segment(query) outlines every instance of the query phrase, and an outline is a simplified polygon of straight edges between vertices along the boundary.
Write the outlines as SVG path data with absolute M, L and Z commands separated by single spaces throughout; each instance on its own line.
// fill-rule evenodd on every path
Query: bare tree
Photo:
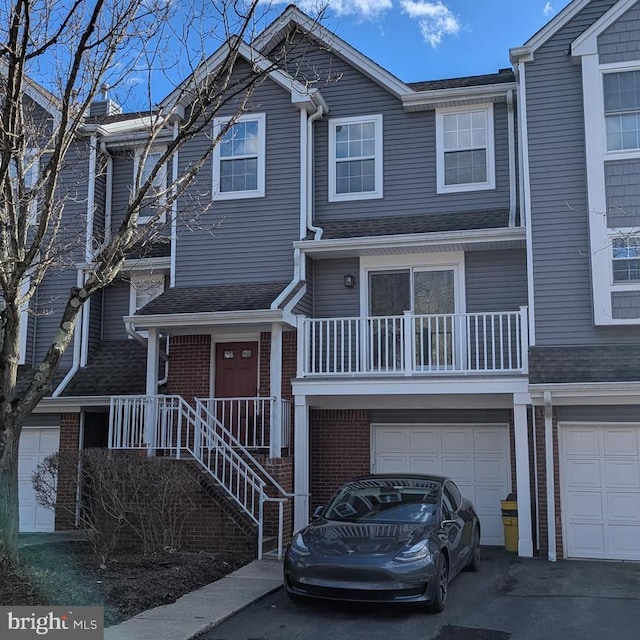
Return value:
M 152 238 L 220 141 L 247 105 L 254 89 L 278 64 L 258 56 L 248 65 L 237 65 L 263 9 L 257 0 L 248 0 L 245 4 L 226 0 L 211 4 L 208 16 L 195 15 L 178 30 L 172 3 L 166 0 L 12 0 L 0 13 L 0 204 L 0 557 L 17 557 L 18 512 L 17 459 L 22 425 L 41 399 L 50 392 L 57 367 L 70 342 L 83 304 L 117 277 L 129 251 Z M 25 385 L 17 387 L 21 315 L 49 271 L 78 262 L 78 228 L 68 226 L 67 209 L 75 196 L 63 180 L 79 144 L 91 144 L 92 129 L 88 111 L 105 82 L 123 91 L 142 68 L 150 80 L 156 74 L 191 79 L 177 86 L 164 108 L 153 108 L 150 88 L 146 95 L 147 105 L 138 118 L 145 139 L 139 166 L 121 224 L 110 233 L 93 235 L 83 283 L 71 290 L 47 351 Z M 196 162 L 158 188 L 158 177 L 185 142 L 206 133 L 207 144 Z M 222 108 L 236 115 L 214 136 L 211 121 Z M 142 171 L 143 161 L 161 138 L 163 151 L 149 170 Z M 205 46 L 214 47 L 226 42 L 213 64 L 204 57 Z M 137 224 L 141 211 L 152 200 L 156 203 L 146 224 Z M 45 103 L 46 118 L 36 107 Z M 139 85 L 135 93 L 145 95 Z

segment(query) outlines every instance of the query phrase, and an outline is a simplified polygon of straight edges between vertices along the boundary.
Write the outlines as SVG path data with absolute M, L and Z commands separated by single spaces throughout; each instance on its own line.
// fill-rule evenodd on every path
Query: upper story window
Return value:
M 167 173 L 166 165 L 162 165 L 154 177 L 150 189 L 144 199 L 138 218 L 138 224 L 145 224 L 154 216 L 154 207 L 164 207 L 166 203 Z M 153 170 L 159 162 L 165 150 L 163 149 L 152 149 L 147 152 L 145 157 L 143 150 L 136 150 L 134 158 L 134 184 L 144 185 L 150 178 Z M 166 214 L 163 212 L 158 218 L 158 222 L 163 223 L 166 219 Z M 140 166 L 143 161 L 142 167 Z
M 130 304 L 130 315 L 134 314 L 140 309 L 164 292 L 165 282 L 165 278 L 163 274 L 139 273 L 131 275 Z
M 457 192 L 495 188 L 495 174 L 493 112 L 492 104 L 468 109 L 439 109 L 436 114 L 437 178 L 437 193 Z
M 606 122 L 607 150 L 612 151 L 633 150 L 640 149 L 640 71 L 626 71 L 613 73 L 605 73 L 603 77 L 605 118 Z
M 335 119 L 329 120 L 329 201 L 340 201 L 379 198 L 383 197 L 383 122 L 382 115 L 374 115 Z
M 14 197 L 17 203 L 20 197 L 19 188 L 19 180 L 23 181 L 22 185 L 25 191 L 24 195 L 28 210 L 28 224 L 32 225 L 37 223 L 38 219 L 38 199 L 33 190 L 36 187 L 39 176 L 39 165 L 40 153 L 38 149 L 34 148 L 27 148 L 19 159 L 13 159 L 9 165 L 9 173 Z M 18 161 L 21 165 L 18 167 Z
M 636 235 L 628 235 L 630 236 L 614 237 L 612 241 L 613 271 L 613 281 L 619 283 L 640 281 L 640 236 Z
M 229 128 L 215 147 L 213 161 L 213 193 L 215 199 L 234 199 L 265 196 L 265 114 L 242 115 Z M 214 135 L 218 136 L 229 119 L 216 119 L 214 123 Z

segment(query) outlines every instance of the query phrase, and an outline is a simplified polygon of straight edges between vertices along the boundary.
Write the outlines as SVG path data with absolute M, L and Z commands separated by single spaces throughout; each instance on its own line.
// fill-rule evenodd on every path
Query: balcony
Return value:
M 417 315 L 407 312 L 401 316 L 301 319 L 299 378 L 321 377 L 471 375 L 484 376 L 495 374 L 527 374 L 528 337 L 527 308 L 522 306 L 519 311 L 461 314 Z

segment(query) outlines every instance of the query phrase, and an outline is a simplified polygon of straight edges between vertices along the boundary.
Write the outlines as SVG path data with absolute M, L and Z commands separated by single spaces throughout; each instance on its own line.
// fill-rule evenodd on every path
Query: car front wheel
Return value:
M 432 599 L 427 608 L 431 613 L 439 613 L 443 611 L 445 607 L 448 593 L 449 569 L 447 560 L 443 553 L 439 552 L 436 557 L 436 569 L 434 577 L 435 582 L 432 595 Z
M 469 561 L 465 568 L 466 571 L 477 572 L 480 568 L 480 562 L 481 558 L 480 553 L 480 535 L 479 531 L 477 527 L 475 527 L 474 530 L 470 552 Z

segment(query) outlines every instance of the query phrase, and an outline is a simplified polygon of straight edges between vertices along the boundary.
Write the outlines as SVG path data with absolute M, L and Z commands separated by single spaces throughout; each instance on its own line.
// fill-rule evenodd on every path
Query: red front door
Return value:
M 257 397 L 258 372 L 258 342 L 235 342 L 233 343 L 217 343 L 216 348 L 215 398 L 250 397 Z

